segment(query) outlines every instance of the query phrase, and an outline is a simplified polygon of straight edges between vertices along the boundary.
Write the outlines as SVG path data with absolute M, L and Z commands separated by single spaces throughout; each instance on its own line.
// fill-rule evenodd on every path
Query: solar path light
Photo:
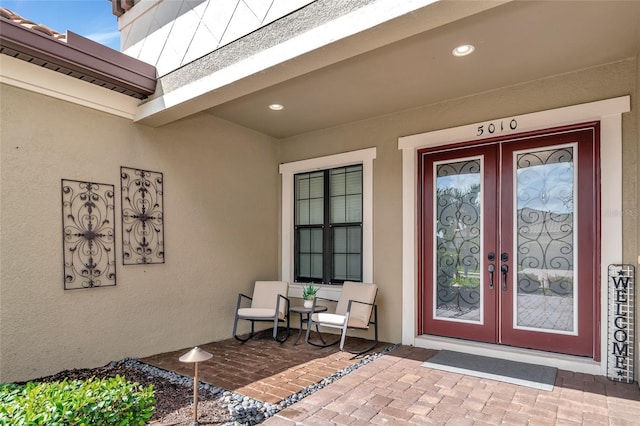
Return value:
M 205 361 L 213 357 L 213 355 L 203 350 L 196 346 L 191 350 L 187 353 L 183 355 L 179 358 L 179 361 L 187 363 L 195 363 L 194 371 L 194 398 L 193 396 L 194 404 L 194 411 L 193 426 L 198 426 L 197 416 L 198 396 L 198 363 Z

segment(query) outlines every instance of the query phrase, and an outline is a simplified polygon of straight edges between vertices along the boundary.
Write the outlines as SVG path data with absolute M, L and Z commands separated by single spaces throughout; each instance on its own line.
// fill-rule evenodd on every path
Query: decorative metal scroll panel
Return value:
M 436 316 L 440 318 L 452 318 L 476 321 L 480 321 L 480 298 L 481 212 L 480 200 L 481 168 L 481 159 L 440 164 L 436 168 L 436 189 L 435 193 L 436 217 L 436 279 L 437 283 Z
M 518 285 L 517 314 L 517 326 L 528 327 L 572 333 L 575 329 L 574 306 L 574 246 L 575 242 L 574 227 L 574 165 L 573 147 L 567 146 L 553 149 L 517 154 L 517 182 L 516 186 L 517 206 L 516 218 L 517 228 L 517 281 Z
M 125 167 L 121 167 L 122 230 L 123 258 L 123 265 L 148 264 L 165 263 L 163 200 L 163 173 Z
M 627 264 L 616 264 L 608 266 L 608 341 L 607 352 L 608 356 L 607 369 L 607 376 L 613 380 L 629 383 L 633 383 L 634 379 L 635 339 L 635 328 L 634 324 L 635 314 L 635 266 Z
M 64 270 L 64 290 L 111 286 L 116 286 L 116 274 L 114 236 L 114 186 L 112 185 L 62 179 L 62 214 L 63 236 Z

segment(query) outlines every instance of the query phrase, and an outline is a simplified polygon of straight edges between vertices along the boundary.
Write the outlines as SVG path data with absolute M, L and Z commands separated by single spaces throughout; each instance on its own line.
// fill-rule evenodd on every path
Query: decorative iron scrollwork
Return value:
M 563 148 L 519 154 L 517 158 L 518 173 L 517 248 L 519 270 L 518 275 L 518 290 L 522 293 L 536 293 L 544 295 L 565 296 L 573 296 L 574 242 L 574 171 L 572 146 Z
M 437 300 L 438 316 L 446 317 L 463 315 L 472 320 L 479 320 L 480 286 L 480 254 L 481 224 L 480 199 L 480 178 L 481 168 L 480 159 L 442 164 L 437 166 L 436 211 L 436 234 Z
M 121 167 L 122 228 L 123 260 L 123 265 L 142 264 L 151 264 L 164 263 L 165 259 L 164 238 L 163 204 L 163 177 L 162 173 L 124 167 Z
M 514 219 L 517 223 L 516 244 L 517 288 L 516 324 L 521 327 L 568 332 L 574 332 L 577 326 L 574 315 L 576 290 L 574 282 L 576 236 L 575 231 L 574 193 L 575 183 L 574 146 L 557 146 L 550 149 L 518 153 L 516 158 L 517 172 L 516 179 L 517 210 Z
M 114 240 L 114 185 L 62 179 L 62 212 L 63 234 L 64 272 L 64 290 L 111 286 L 116 286 L 116 274 Z

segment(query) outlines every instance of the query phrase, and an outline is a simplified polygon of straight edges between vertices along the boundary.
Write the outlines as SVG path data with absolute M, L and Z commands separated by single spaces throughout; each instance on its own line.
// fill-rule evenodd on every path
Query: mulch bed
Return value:
M 66 370 L 53 375 L 33 380 L 35 382 L 46 382 L 61 381 L 65 379 L 72 380 L 85 380 L 92 377 L 101 378 L 110 378 L 120 375 L 130 382 L 136 382 L 145 387 L 152 385 L 155 392 L 156 406 L 150 425 L 193 425 L 193 387 L 176 384 L 164 378 L 155 376 L 136 368 L 119 363 L 119 364 L 90 369 L 80 369 Z M 232 421 L 231 416 L 225 404 L 220 401 L 220 395 L 212 396 L 199 392 L 198 421 L 200 425 L 215 425 L 228 424 Z

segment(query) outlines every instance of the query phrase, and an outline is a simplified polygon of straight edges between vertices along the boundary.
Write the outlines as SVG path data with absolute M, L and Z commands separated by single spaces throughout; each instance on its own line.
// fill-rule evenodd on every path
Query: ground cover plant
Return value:
M 34 379 L 33 383 L 46 383 L 77 380 L 87 380 L 93 377 L 105 379 L 121 376 L 131 383 L 137 383 L 146 388 L 152 385 L 155 396 L 154 409 L 151 418 L 144 424 L 170 424 L 174 426 L 191 426 L 193 419 L 193 387 L 191 379 L 174 374 L 166 374 L 174 377 L 169 378 L 154 372 L 155 369 L 130 359 L 110 363 L 104 366 L 90 369 L 79 369 L 65 370 L 53 375 Z M 199 398 L 198 418 L 201 425 L 211 425 L 234 424 L 226 404 L 221 400 L 220 395 L 213 395 L 207 392 L 201 392 Z M 19 421 L 9 421 L 5 415 L 0 412 L 0 426 L 21 424 Z M 26 383 L 0 385 L 0 393 L 4 392 L 1 387 L 7 386 L 26 385 Z M 49 425 L 56 423 L 36 422 L 22 424 L 38 425 L 45 424 Z M 5 405 L 0 396 L 0 407 Z M 70 423 L 57 423 L 66 425 Z
M 121 425 L 137 425 L 144 426 L 153 415 L 155 403 L 153 384 L 145 387 L 137 383 L 126 381 L 124 377 L 118 375 L 110 378 L 100 378 L 92 377 L 86 380 L 68 380 L 45 382 L 28 382 L 24 384 L 0 384 L 0 425 Z

